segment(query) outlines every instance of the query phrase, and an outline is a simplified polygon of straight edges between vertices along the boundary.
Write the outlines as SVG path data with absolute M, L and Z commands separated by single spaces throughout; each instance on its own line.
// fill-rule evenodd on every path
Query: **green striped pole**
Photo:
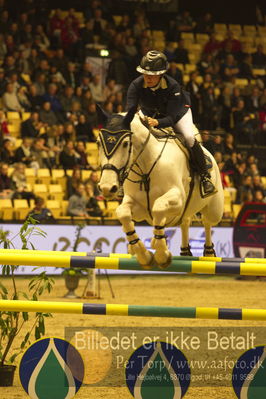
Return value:
M 0 255 L 5 253 L 10 254 L 21 254 L 19 253 L 25 254 L 25 252 L 28 254 L 38 254 L 54 256 L 68 255 L 69 256 L 98 256 L 103 257 L 114 258 L 137 259 L 130 254 L 112 253 L 81 252 L 61 251 L 36 250 L 32 250 L 10 249 L 0 249 Z M 232 258 L 212 257 L 201 257 L 173 256 L 172 259 L 182 261 L 180 260 L 199 261 L 223 262 L 236 263 L 261 263 L 266 264 L 266 258 L 235 258 L 237 257 Z
M 95 256 L 70 256 L 66 253 L 64 253 L 60 256 L 54 256 L 43 254 L 28 253 L 28 251 L 24 251 L 24 253 L 11 253 L 0 253 L 0 265 L 18 265 L 39 267 L 82 268 L 108 269 L 121 270 L 146 270 L 137 262 L 136 258 L 99 257 Z M 220 274 L 237 275 L 260 276 L 266 276 L 266 265 L 258 263 L 239 263 L 235 262 L 231 263 L 208 261 L 173 260 L 167 269 L 163 269 L 163 271 L 170 272 L 177 272 L 197 274 Z M 157 272 L 162 270 L 157 267 L 148 268 L 148 271 L 153 271 Z
M 115 304 L 97 304 L 83 303 L 61 302 L 31 301 L 9 300 L 0 300 L 0 311 L 23 312 L 47 312 L 52 313 L 75 314 L 100 315 L 117 316 L 163 317 L 178 318 L 201 319 L 245 320 L 249 320 L 266 321 L 266 309 L 252 309 L 230 308 L 202 307 L 179 307 L 131 305 Z

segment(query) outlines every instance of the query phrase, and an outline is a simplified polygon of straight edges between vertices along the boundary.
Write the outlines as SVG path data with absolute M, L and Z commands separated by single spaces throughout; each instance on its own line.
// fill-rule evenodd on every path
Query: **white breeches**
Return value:
M 177 131 L 181 133 L 185 138 L 186 141 L 190 148 L 194 145 L 195 139 L 195 128 L 193 122 L 192 113 L 190 108 L 189 108 L 185 115 L 175 124 Z

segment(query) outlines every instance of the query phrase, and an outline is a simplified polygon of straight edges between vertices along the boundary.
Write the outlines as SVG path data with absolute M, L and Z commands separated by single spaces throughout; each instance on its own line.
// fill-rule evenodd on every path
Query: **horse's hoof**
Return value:
M 190 249 L 191 249 L 190 245 L 186 246 L 188 247 L 181 247 L 180 250 L 181 248 L 180 256 L 193 256 L 193 255 Z
M 169 253 L 167 260 L 165 263 L 161 264 L 158 263 L 158 268 L 164 270 L 168 268 L 172 261 L 172 255 L 173 254 Z
M 216 253 L 214 248 L 214 244 L 212 244 L 209 246 L 208 246 L 204 244 L 204 249 L 203 256 L 208 257 L 216 257 Z
M 144 264 L 140 262 L 139 263 L 142 269 L 146 270 L 150 270 L 154 268 L 155 267 L 157 267 L 157 264 L 155 260 L 154 255 L 151 251 L 148 251 L 149 255 L 150 253 L 150 258 L 149 262 L 148 262 Z

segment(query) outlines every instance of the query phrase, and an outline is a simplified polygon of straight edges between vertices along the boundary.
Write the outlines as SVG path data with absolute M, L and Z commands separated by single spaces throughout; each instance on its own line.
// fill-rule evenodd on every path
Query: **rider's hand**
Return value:
M 159 123 L 157 119 L 154 119 L 150 117 L 148 117 L 148 122 L 149 126 L 156 127 L 154 126 L 158 126 Z

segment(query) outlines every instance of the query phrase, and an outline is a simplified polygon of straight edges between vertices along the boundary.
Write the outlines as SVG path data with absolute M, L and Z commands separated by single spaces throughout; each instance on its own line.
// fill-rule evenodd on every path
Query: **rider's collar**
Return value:
M 165 78 L 163 77 L 162 77 L 156 86 L 151 88 L 149 87 L 150 90 L 154 91 L 160 88 L 162 89 L 166 89 L 168 86 L 167 87 L 167 82 Z M 148 87 L 144 81 L 143 86 L 144 88 L 148 88 Z

